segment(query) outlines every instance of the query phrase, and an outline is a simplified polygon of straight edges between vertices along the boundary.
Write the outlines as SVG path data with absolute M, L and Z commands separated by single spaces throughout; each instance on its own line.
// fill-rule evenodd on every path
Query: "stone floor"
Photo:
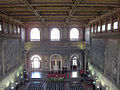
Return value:
M 29 82 L 24 83 L 26 84 L 20 86 L 18 90 L 26 90 L 26 89 L 31 82 L 37 82 L 35 81 L 39 82 L 43 82 L 44 83 L 44 87 L 46 88 L 47 83 L 49 83 L 50 82 L 48 78 L 47 79 L 48 72 L 32 72 L 30 73 L 29 74 Z M 69 78 L 65 79 L 63 83 L 64 83 L 65 89 L 66 90 L 68 90 L 68 86 L 69 82 L 80 82 L 81 81 L 81 77 L 79 72 L 77 71 L 73 71 L 71 72 L 67 72 L 65 73 L 69 74 Z M 82 82 L 81 82 L 84 88 L 84 90 L 93 90 L 93 86 L 90 86 Z M 45 90 L 47 89 L 43 89 Z

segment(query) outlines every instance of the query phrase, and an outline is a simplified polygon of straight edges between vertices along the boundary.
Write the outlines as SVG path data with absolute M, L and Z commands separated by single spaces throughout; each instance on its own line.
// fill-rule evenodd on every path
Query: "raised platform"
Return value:
M 49 73 L 50 72 L 31 72 L 30 75 L 29 80 L 32 81 L 50 81 L 48 77 Z M 63 73 L 69 76 L 66 76 L 66 77 L 64 81 L 70 81 L 68 82 L 73 81 L 80 81 L 81 80 L 81 76 L 79 71 L 73 71 L 69 72 L 67 72 Z M 60 75 L 61 74 L 57 74 L 55 75 Z M 51 73 L 50 75 L 52 75 Z M 54 75 L 56 74 L 52 74 Z M 63 75 L 62 73 L 61 75 Z

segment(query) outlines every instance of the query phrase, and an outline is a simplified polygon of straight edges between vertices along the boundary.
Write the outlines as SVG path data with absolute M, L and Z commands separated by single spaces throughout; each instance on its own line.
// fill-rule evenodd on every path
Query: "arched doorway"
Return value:
M 70 69 L 73 70 L 79 70 L 80 68 L 80 63 L 79 56 L 77 55 L 72 55 L 70 59 Z
M 39 71 L 41 68 L 41 57 L 38 55 L 33 55 L 30 60 L 30 70 L 35 71 Z
M 50 61 L 50 69 L 51 71 L 55 71 L 62 70 L 62 57 L 58 54 L 53 54 L 52 56 L 51 54 Z

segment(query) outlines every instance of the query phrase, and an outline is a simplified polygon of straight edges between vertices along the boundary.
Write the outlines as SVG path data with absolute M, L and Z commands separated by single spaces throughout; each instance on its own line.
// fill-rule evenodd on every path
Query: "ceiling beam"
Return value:
M 23 0 L 24 4 L 31 10 L 29 11 L 32 11 L 35 16 L 39 18 L 38 19 L 42 22 L 44 22 L 44 18 L 36 11 L 28 1 L 29 0 Z
M 75 0 L 74 4 L 73 4 L 71 9 L 69 13 L 69 15 L 66 20 L 66 22 L 69 22 L 70 19 L 73 15 L 76 10 L 76 8 L 77 8 L 79 4 L 82 0 Z
M 32 19 L 36 18 L 37 20 L 37 17 L 35 16 L 14 16 L 15 18 L 22 19 L 27 19 L 34 18 Z M 60 18 L 58 19 L 63 18 L 67 18 L 67 16 L 43 16 L 43 18 Z M 94 16 L 72 16 L 72 18 L 91 18 L 89 19 L 93 18 L 92 19 L 96 17 Z
M 49 16 L 47 17 L 52 16 L 54 17 L 59 16 L 66 16 L 67 17 L 68 16 L 67 13 L 48 13 L 44 14 L 45 13 L 41 14 L 44 18 L 44 16 Z M 93 14 L 87 13 L 74 13 L 73 17 L 76 16 L 98 16 L 97 12 L 96 14 L 91 13 Z M 27 13 L 29 14 L 9 14 L 9 16 L 29 16 L 27 17 L 31 16 L 35 16 L 34 15 Z
M 0 13 L 7 15 L 8 15 L 6 11 L 5 10 L 0 8 Z
M 81 17 L 72 17 L 69 19 L 74 20 L 84 20 L 91 19 L 91 20 L 95 18 L 93 17 L 88 17 L 86 16 L 85 18 Z M 64 17 L 52 17 L 48 18 L 50 17 L 45 17 L 46 20 L 51 19 L 64 19 Z M 22 19 L 29 20 L 27 19 L 32 20 L 39 20 L 37 18 L 33 17 L 34 18 L 28 17 L 30 18 L 26 18 L 22 17 L 24 18 L 19 17 L 17 18 Z
M 58 2 L 60 3 L 54 2 L 49 2 L 47 3 L 31 3 L 31 6 L 34 7 L 70 7 L 72 4 L 72 2 L 66 3 L 61 2 L 63 3 Z M 120 2 L 99 2 L 101 3 L 95 2 L 85 2 L 87 3 L 84 2 L 82 3 L 81 3 L 77 6 L 92 6 L 90 7 L 95 6 L 99 6 L 100 7 L 105 6 L 118 7 L 120 6 L 120 4 L 119 6 Z M 16 3 L 14 4 L 10 2 L 8 3 L 3 3 L 5 2 L 1 3 L 0 1 L 0 8 L 5 8 L 14 7 L 12 8 L 20 7 L 24 7 L 26 6 L 22 3 Z
M 47 12 L 52 11 L 56 12 L 54 11 L 58 12 L 62 11 L 66 12 L 70 12 L 71 11 L 72 12 L 70 7 L 36 7 L 35 10 L 35 12 L 39 13 L 37 12 L 41 11 L 44 12 L 42 11 L 46 12 L 49 11 Z M 81 11 L 107 11 L 111 9 L 108 7 L 77 7 L 75 11 L 74 12 L 78 10 Z M 18 8 L 0 8 L 3 9 L 8 12 L 15 12 L 13 11 L 18 12 L 24 12 L 22 11 L 26 12 L 27 11 L 28 12 L 32 10 L 30 10 L 26 8 L 22 8 L 24 7 L 20 8 L 16 7 Z M 32 12 L 33 12 L 34 11 L 32 11 Z

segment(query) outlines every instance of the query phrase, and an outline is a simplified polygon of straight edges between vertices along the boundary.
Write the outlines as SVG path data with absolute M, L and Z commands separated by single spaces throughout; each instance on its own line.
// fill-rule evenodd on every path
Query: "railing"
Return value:
M 31 41 L 40 41 L 40 39 L 31 39 Z
M 69 77 L 69 74 L 48 74 L 48 78 L 51 77 Z
M 52 39 L 49 41 L 60 41 L 60 39 Z
M 70 38 L 70 41 L 79 41 L 79 38 Z

